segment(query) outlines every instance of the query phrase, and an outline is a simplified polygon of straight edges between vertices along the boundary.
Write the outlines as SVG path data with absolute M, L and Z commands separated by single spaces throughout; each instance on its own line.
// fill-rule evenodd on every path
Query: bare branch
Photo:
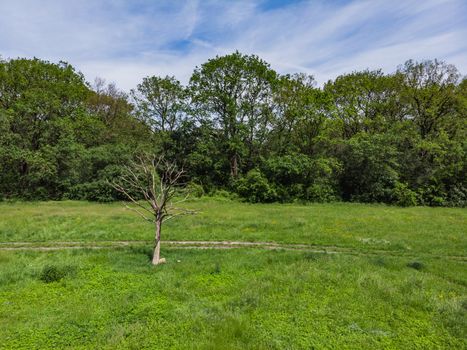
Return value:
M 195 214 L 196 211 L 188 209 L 175 207 L 174 204 L 180 203 L 187 200 L 188 194 L 180 200 L 172 202 L 177 193 L 177 187 L 180 186 L 180 181 L 185 173 L 183 169 L 179 169 L 175 164 L 168 161 L 163 157 L 159 157 L 147 155 L 140 155 L 127 166 L 123 167 L 123 173 L 118 179 L 111 184 L 113 188 L 124 195 L 131 205 L 125 204 L 126 208 L 135 212 L 146 221 L 151 222 L 155 225 L 154 254 L 151 262 L 156 265 L 160 262 L 161 227 L 163 222 L 170 220 L 178 216 L 184 215 Z M 143 198 L 143 203 L 139 200 Z
M 174 207 L 174 204 L 182 203 L 188 199 L 189 194 L 177 201 L 173 202 L 172 201 L 176 194 L 176 189 L 180 184 L 180 180 L 184 176 L 185 172 L 183 168 L 179 169 L 175 164 L 169 161 L 162 156 L 148 155 L 142 155 L 136 156 L 136 160 L 124 167 L 124 171 L 117 182 L 110 183 L 114 188 L 121 193 L 139 209 L 131 208 L 146 220 L 151 221 L 145 213 L 148 213 L 157 219 L 162 220 L 185 214 L 193 214 L 195 211 Z M 141 204 L 137 195 L 143 197 L 147 205 Z
M 112 186 L 118 191 L 122 193 L 133 203 L 139 207 L 145 210 L 151 214 L 153 214 L 153 212 L 146 207 L 141 204 L 135 199 L 134 200 L 133 196 L 128 193 L 121 185 L 114 183 L 112 183 Z
M 141 212 L 135 208 L 130 207 L 129 205 L 125 205 L 126 208 L 135 212 L 141 216 L 144 220 L 154 223 L 156 221 L 147 217 Z

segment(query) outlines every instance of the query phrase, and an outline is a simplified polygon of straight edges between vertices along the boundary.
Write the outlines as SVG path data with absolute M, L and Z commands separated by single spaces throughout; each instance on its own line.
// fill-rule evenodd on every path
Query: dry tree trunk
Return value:
M 233 178 L 237 178 L 238 176 L 238 158 L 237 154 L 233 154 L 235 155 L 231 158 L 230 164 L 231 170 L 231 175 Z
M 157 265 L 162 262 L 160 258 L 160 254 L 161 236 L 161 230 L 162 224 L 161 220 L 158 219 L 156 222 L 155 237 L 155 243 L 153 255 L 152 262 L 153 265 Z

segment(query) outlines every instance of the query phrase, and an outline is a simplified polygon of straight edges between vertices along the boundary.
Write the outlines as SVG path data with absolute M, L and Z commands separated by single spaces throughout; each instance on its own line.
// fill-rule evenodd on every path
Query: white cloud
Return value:
M 145 75 L 174 75 L 186 83 L 195 66 L 218 54 L 222 55 L 238 49 L 242 52 L 258 54 L 281 73 L 302 71 L 314 74 L 321 83 L 342 73 L 368 68 L 381 68 L 389 72 L 408 59 L 440 58 L 457 65 L 463 74 L 467 73 L 467 43 L 464 39 L 467 33 L 467 21 L 463 15 L 467 10 L 467 4 L 461 0 L 393 0 L 355 0 L 345 4 L 325 0 L 294 2 L 287 6 L 269 10 L 257 1 L 239 1 L 193 0 L 182 2 L 174 1 L 126 0 L 82 0 L 78 2 L 54 0 L 1 0 L 0 5 L 0 53 L 3 57 L 34 56 L 53 61 L 67 60 L 84 73 L 89 81 L 100 76 L 126 90 L 135 87 Z

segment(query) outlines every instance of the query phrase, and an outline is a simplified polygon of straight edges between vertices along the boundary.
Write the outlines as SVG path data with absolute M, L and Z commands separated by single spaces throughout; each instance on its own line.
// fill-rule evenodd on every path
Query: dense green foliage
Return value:
M 317 89 L 313 77 L 303 74 L 279 75 L 261 58 L 236 53 L 214 58 L 195 69 L 188 86 L 184 86 L 173 77 L 147 77 L 128 95 L 100 80 L 92 87 L 67 63 L 54 64 L 36 59 L 13 59 L 0 62 L 0 198 L 116 200 L 120 197 L 107 183 L 120 173 L 122 165 L 141 151 L 162 154 L 184 166 L 187 171 L 186 182 L 199 193 L 210 193 L 220 190 L 235 192 L 250 202 L 295 201 L 329 202 L 333 201 L 382 202 L 400 205 L 465 206 L 467 202 L 467 79 L 462 79 L 455 67 L 439 61 L 407 62 L 391 75 L 378 71 L 364 71 L 343 75 Z
M 85 249 L 50 251 L 6 251 L 6 247 L 19 247 L 10 241 L 30 241 L 31 245 L 59 244 L 53 241 L 95 240 L 136 239 L 149 240 L 152 236 L 152 226 L 122 208 L 120 203 L 103 204 L 71 201 L 55 202 L 1 203 L 0 240 L 0 349 L 90 349 L 197 349 L 464 349 L 467 345 L 467 281 L 465 258 L 467 211 L 457 208 L 401 208 L 379 205 L 343 203 L 303 205 L 289 204 L 251 204 L 223 199 L 201 198 L 185 204 L 202 209 L 197 218 L 183 217 L 166 225 L 166 239 L 257 240 L 276 242 L 299 242 L 311 246 L 315 251 L 262 250 L 256 247 L 218 250 L 175 248 L 163 244 L 162 253 L 168 263 L 154 268 L 150 263 L 150 242 L 135 242 L 125 247 L 95 250 Z
M 40 199 L 83 198 L 99 200 L 108 200 L 116 197 L 104 180 L 114 176 L 118 171 L 118 165 L 128 159 L 135 146 L 142 144 L 146 128 L 129 114 L 131 108 L 124 95 L 118 92 L 111 86 L 102 90 L 99 84 L 97 91 L 92 91 L 85 83 L 82 75 L 75 72 L 71 66 L 65 63 L 53 64 L 38 60 L 17 59 L 0 63 L 0 194 L 5 197 L 19 197 L 27 199 Z

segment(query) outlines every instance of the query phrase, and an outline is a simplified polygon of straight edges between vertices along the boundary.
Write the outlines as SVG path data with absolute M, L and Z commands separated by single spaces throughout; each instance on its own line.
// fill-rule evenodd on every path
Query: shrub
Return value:
M 441 185 L 431 184 L 418 189 L 417 193 L 420 203 L 424 205 L 435 206 L 442 206 L 446 205 L 446 198 L 447 196 L 442 186 Z
M 412 261 L 414 262 L 409 262 L 407 265 L 407 267 L 412 268 L 416 270 L 421 270 L 425 268 L 424 264 L 420 262 L 416 261 Z
M 282 156 L 273 156 L 264 161 L 262 169 L 267 177 L 277 183 L 284 185 L 288 185 L 296 183 L 304 183 L 309 181 L 310 173 L 312 166 L 312 160 L 307 156 L 303 154 L 289 154 Z
M 336 158 L 330 157 L 322 157 L 312 158 L 306 155 L 293 153 L 281 156 L 274 156 L 264 161 L 261 168 L 262 172 L 267 178 L 271 187 L 273 187 L 276 193 L 276 197 L 282 201 L 289 201 L 295 199 L 316 201 L 317 202 L 327 202 L 336 200 L 336 190 L 338 186 L 337 179 L 342 169 L 342 165 Z
M 224 200 L 233 200 L 238 199 L 238 195 L 235 193 L 230 192 L 224 189 L 218 189 L 209 194 L 209 195 L 214 198 Z
M 70 265 L 60 267 L 60 266 L 51 265 L 48 265 L 44 266 L 40 274 L 39 279 L 45 282 L 45 283 L 49 283 L 58 281 L 65 277 L 73 274 L 76 272 L 76 268 L 73 266 L 68 266 Z
M 459 207 L 466 207 L 467 205 L 467 188 L 466 188 L 461 185 L 457 186 L 453 186 L 450 190 L 448 194 L 448 199 L 447 204 L 448 206 Z M 1 202 L 1 197 L 0 200 Z
M 102 202 L 110 202 L 116 199 L 117 195 L 115 191 L 109 182 L 105 180 L 100 180 L 92 182 L 80 184 L 73 187 L 71 190 L 69 195 L 70 199 L 86 200 Z
M 331 202 L 336 200 L 335 190 L 334 189 L 331 185 L 327 184 L 322 184 L 316 183 L 309 186 L 306 190 L 306 199 L 307 199 L 314 202 Z
M 188 193 L 192 196 L 197 198 L 201 198 L 205 193 L 203 187 L 197 183 L 191 182 L 187 185 L 186 189 Z
M 353 137 L 344 143 L 344 147 L 341 155 L 344 168 L 341 180 L 341 188 L 344 199 L 352 201 L 371 202 L 390 202 L 393 188 L 394 188 L 398 178 L 398 171 L 399 165 L 397 161 L 398 152 L 395 146 L 391 144 L 391 141 L 388 135 L 371 135 L 362 133 Z
M 257 169 L 253 169 L 246 174 L 246 176 L 238 180 L 235 185 L 237 193 L 242 197 L 248 201 L 253 203 L 260 202 L 271 202 L 277 200 L 277 194 L 274 188 L 270 184 L 265 176 Z
M 392 192 L 394 203 L 402 207 L 415 206 L 417 205 L 417 193 L 408 188 L 408 185 L 404 183 L 397 182 Z

